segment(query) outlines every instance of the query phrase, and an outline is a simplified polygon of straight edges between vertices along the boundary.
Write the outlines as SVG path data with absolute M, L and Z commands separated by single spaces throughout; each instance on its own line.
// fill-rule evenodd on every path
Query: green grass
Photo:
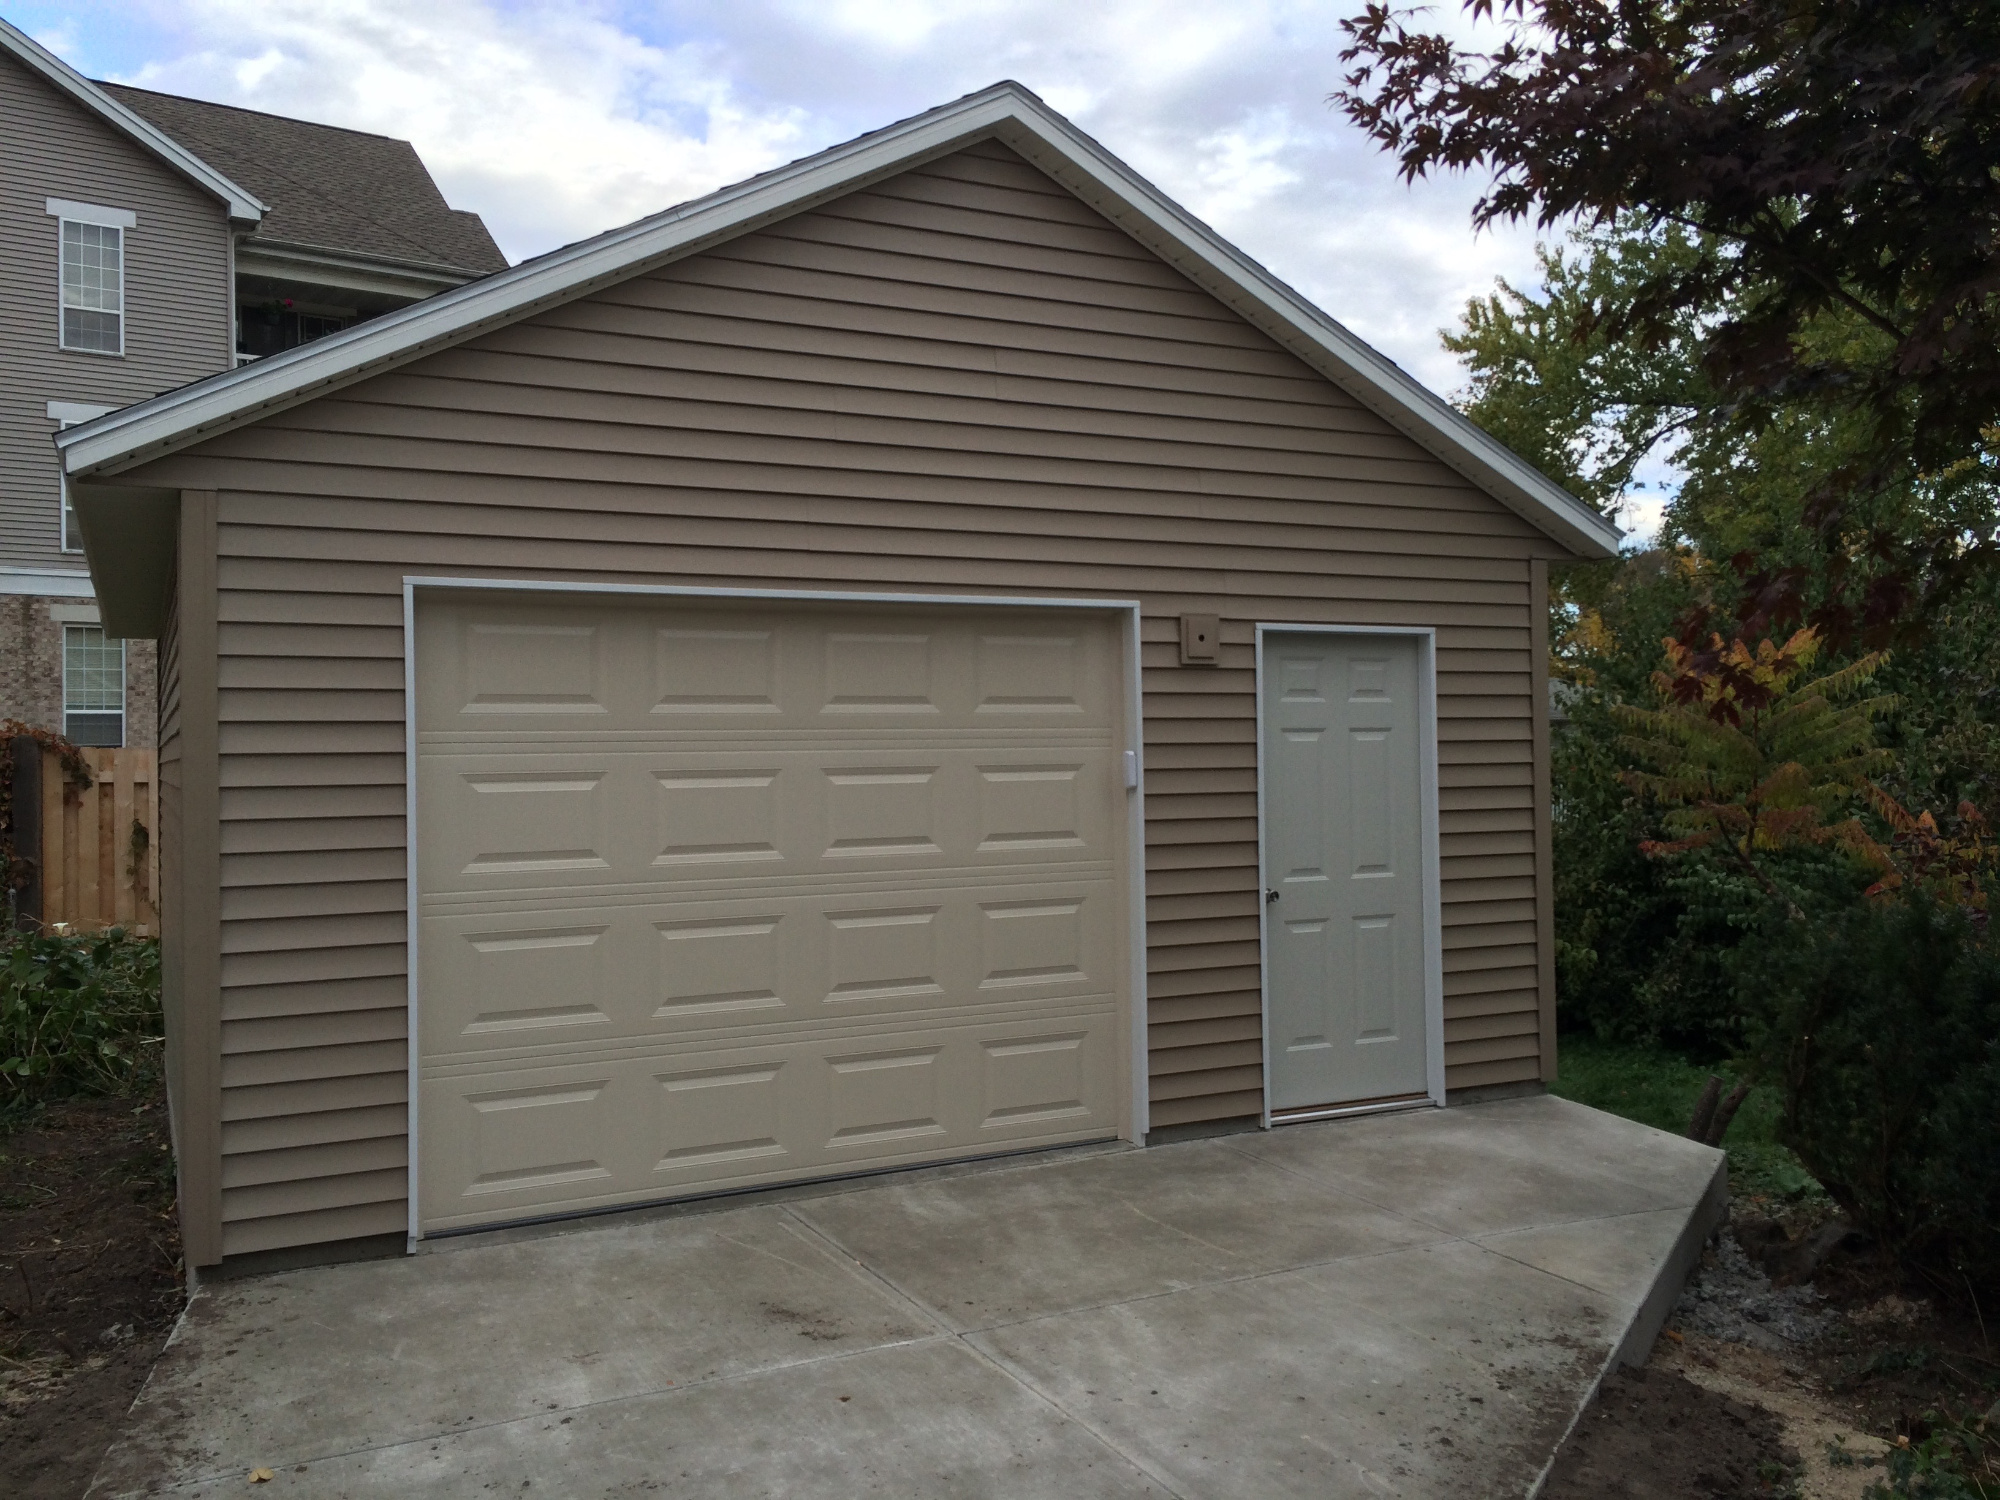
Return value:
M 1585 1033 L 1564 1035 L 1560 1040 L 1558 1080 L 1549 1087 L 1559 1096 L 1680 1135 L 1686 1132 L 1697 1100 L 1711 1072 L 1728 1072 L 1702 1066 L 1663 1048 L 1605 1042 Z M 1770 1089 L 1759 1087 L 1748 1096 L 1725 1137 L 1733 1191 L 1738 1197 L 1793 1202 L 1824 1195 L 1818 1184 L 1777 1137 L 1779 1102 Z

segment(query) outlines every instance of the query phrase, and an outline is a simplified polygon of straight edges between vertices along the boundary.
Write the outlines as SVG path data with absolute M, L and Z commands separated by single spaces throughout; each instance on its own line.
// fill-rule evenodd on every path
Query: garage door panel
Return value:
M 420 849 L 419 879 L 426 895 L 650 882 L 679 887 L 728 878 L 769 878 L 895 870 L 993 869 L 1028 863 L 1113 860 L 1114 821 L 1123 778 L 1110 747 L 1029 747 L 644 753 L 534 750 L 510 755 L 425 752 L 419 767 L 419 811 L 437 831 Z
M 750 759 L 749 764 L 694 764 L 683 768 L 649 769 L 658 790 L 654 802 L 658 819 L 650 862 L 653 869 L 694 879 L 709 878 L 725 867 L 755 866 L 761 869 L 784 862 L 783 798 L 791 783 L 781 783 L 783 767 Z
M 474 1198 L 502 1194 L 565 1198 L 589 1195 L 618 1176 L 608 1070 L 570 1070 L 570 1076 L 502 1082 L 468 1093 L 461 1102 L 469 1112 L 466 1194 Z
M 668 915 L 681 908 L 655 908 L 636 917 L 651 933 L 639 935 L 653 961 L 632 989 L 656 1002 L 639 1024 L 645 1032 L 658 1032 L 673 1024 L 716 1024 L 726 1017 L 746 1023 L 779 1023 L 794 1007 L 785 997 L 801 998 L 784 952 L 799 924 L 797 913 L 780 909 L 718 909 L 703 915 Z
M 618 976 L 606 973 L 614 943 L 610 921 L 566 922 L 553 918 L 526 924 L 474 921 L 468 930 L 438 936 L 439 968 L 461 970 L 447 979 L 450 993 L 460 998 L 459 1032 L 468 1044 L 491 1046 L 544 1040 L 551 1032 L 574 1038 L 579 1029 L 609 1035 L 615 1024 L 606 1007 L 618 990 Z
M 763 724 L 783 715 L 780 664 L 780 631 L 769 626 L 711 617 L 669 626 L 653 626 L 650 642 L 652 700 L 645 711 L 664 721 L 711 727 L 728 716 L 748 716 Z
M 1117 1135 L 1123 1126 L 1128 956 L 1121 640 L 1108 617 L 1045 611 L 898 609 L 442 593 L 418 598 L 417 840 L 420 1219 L 426 1229 L 450 1228 L 882 1166 Z
M 801 606 L 785 614 L 750 619 L 739 609 L 678 605 L 670 622 L 655 608 L 499 595 L 426 606 L 428 630 L 419 644 L 419 672 L 429 686 L 427 728 L 495 736 L 562 723 L 595 730 L 656 730 L 664 726 L 756 729 L 899 724 L 941 729 L 999 722 L 1020 726 L 1116 722 L 1120 692 L 1117 657 L 1100 649 L 1107 623 L 1082 616 L 1062 624 L 1024 622 L 1015 611 L 878 611 Z
M 467 624 L 460 693 L 461 714 L 488 721 L 495 717 L 569 715 L 600 717 L 610 713 L 610 668 L 607 633 L 602 622 L 576 619 L 539 621 L 490 620 Z
M 429 1058 L 504 1057 L 529 1049 L 599 1047 L 633 1039 L 711 1036 L 912 1015 L 952 1017 L 1078 997 L 1112 998 L 1120 985 L 1123 912 L 1117 884 L 1098 880 L 821 890 L 778 897 L 769 892 L 702 902 L 572 900 L 565 906 L 425 917 L 420 946 L 423 1046 Z
M 868 1040 L 802 1040 L 486 1072 L 447 1072 L 423 1082 L 420 1129 L 426 1167 L 421 1189 L 426 1228 L 439 1230 L 539 1213 L 577 1211 L 752 1184 L 1114 1135 L 1118 1128 L 1116 1010 L 1108 1004 L 1080 1014 L 1023 1019 L 995 1026 L 930 1025 Z
M 461 832 L 460 846 L 449 855 L 459 874 L 492 881 L 534 879 L 539 885 L 589 872 L 610 872 L 620 851 L 612 847 L 610 807 L 614 797 L 604 766 L 566 757 L 543 766 L 525 766 L 519 761 L 492 761 L 480 769 L 469 769 L 452 780 L 447 793 L 457 805 L 450 810 L 450 825 Z

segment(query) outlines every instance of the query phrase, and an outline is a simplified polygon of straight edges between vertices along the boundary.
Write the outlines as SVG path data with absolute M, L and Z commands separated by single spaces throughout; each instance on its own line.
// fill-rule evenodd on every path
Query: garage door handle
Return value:
M 1265 893 L 1265 900 L 1267 904 L 1274 903 L 1280 899 L 1281 893 L 1278 889 L 1268 889 Z

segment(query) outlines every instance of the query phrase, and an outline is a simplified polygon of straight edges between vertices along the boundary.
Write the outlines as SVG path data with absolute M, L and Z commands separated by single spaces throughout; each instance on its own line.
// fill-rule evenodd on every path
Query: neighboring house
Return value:
M 449 208 L 409 142 L 114 84 L 103 84 L 104 92 L 255 193 L 268 206 L 258 222 L 243 227 L 235 239 L 236 350 L 241 359 L 273 354 L 508 266 L 477 213 Z
M 328 333 L 506 266 L 476 215 L 449 209 L 408 143 L 88 80 L 5 21 L 0 21 L 0 559 L 0 716 L 59 729 L 83 745 L 152 745 L 155 732 L 153 645 L 119 640 L 103 631 L 73 516 L 66 503 L 50 436 L 63 427 Z
M 809 1178 L 1091 1140 L 1146 1141 L 1539 1086 L 1555 1069 L 1545 586 L 1550 563 L 1615 554 L 1617 531 L 1185 213 L 1026 91 L 1007 83 L 690 204 L 67 432 L 59 440 L 110 626 L 161 641 L 167 1053 L 189 1262 L 352 1254 L 412 1237 Z

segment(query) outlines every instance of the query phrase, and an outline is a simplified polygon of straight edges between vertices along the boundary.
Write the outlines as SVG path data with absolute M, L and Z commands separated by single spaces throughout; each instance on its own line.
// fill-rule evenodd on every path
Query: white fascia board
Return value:
M 0 17 L 0 46 L 65 94 L 224 202 L 231 220 L 253 222 L 260 220 L 267 206 L 112 97 L 10 23 Z
M 1017 151 L 1503 504 L 1582 557 L 1615 556 L 1620 532 L 1189 214 L 1016 83 L 1002 83 L 909 121 L 277 356 L 137 405 L 57 438 L 71 476 L 111 473 L 361 379 L 469 337 L 721 243 L 982 139 L 996 138 Z

